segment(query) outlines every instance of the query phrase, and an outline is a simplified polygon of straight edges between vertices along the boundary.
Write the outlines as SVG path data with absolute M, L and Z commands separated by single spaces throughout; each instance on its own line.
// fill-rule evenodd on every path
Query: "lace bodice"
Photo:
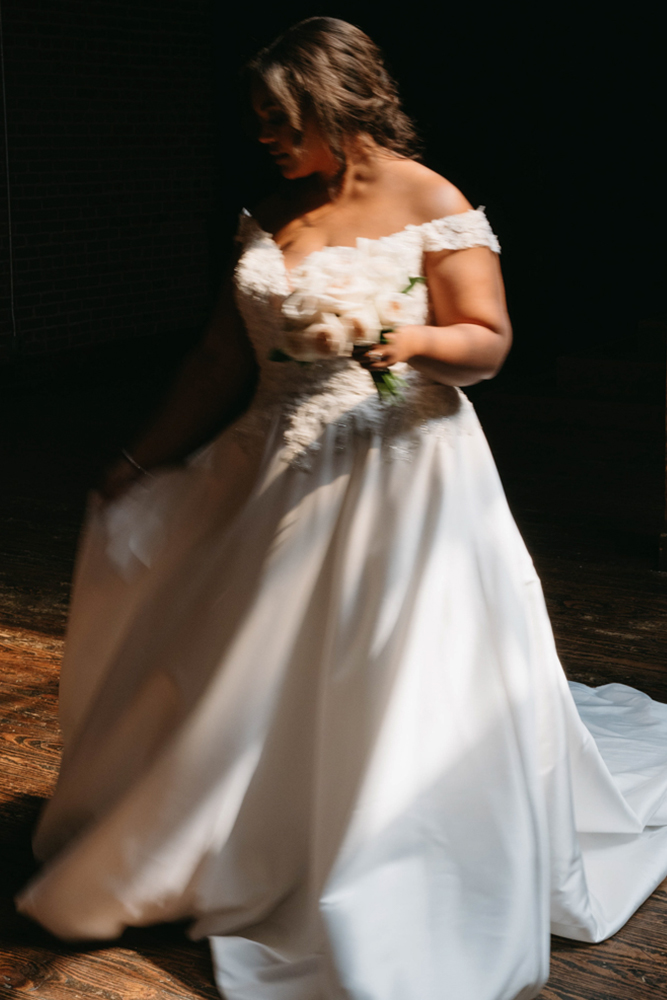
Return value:
M 333 423 L 343 447 L 350 433 L 377 432 L 404 451 L 407 439 L 416 428 L 427 423 L 432 431 L 445 431 L 444 418 L 452 418 L 461 406 L 461 394 L 455 389 L 433 382 L 407 366 L 400 366 L 407 385 L 403 401 L 392 404 L 380 399 L 370 374 L 348 357 L 334 357 L 306 364 L 274 360 L 282 348 L 285 322 L 281 307 L 288 296 L 298 291 L 305 295 L 341 274 L 350 282 L 360 279 L 380 281 L 384 270 L 397 268 L 410 277 L 424 277 L 424 252 L 485 246 L 497 253 L 501 250 L 482 208 L 416 225 L 409 225 L 399 232 L 377 239 L 358 238 L 354 247 L 336 246 L 309 253 L 297 267 L 288 272 L 281 248 L 246 210 L 241 214 L 237 237 L 242 249 L 235 272 L 235 291 L 237 303 L 256 353 L 260 373 L 257 393 L 251 407 L 235 428 L 249 446 L 265 439 L 268 424 L 277 417 L 282 423 L 285 461 L 307 468 L 309 452 L 316 447 L 325 425 Z M 425 323 L 429 312 L 426 295 L 414 322 Z

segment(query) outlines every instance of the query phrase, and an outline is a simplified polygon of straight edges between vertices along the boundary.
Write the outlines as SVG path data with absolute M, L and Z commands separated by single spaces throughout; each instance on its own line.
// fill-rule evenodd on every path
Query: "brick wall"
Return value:
M 30 357 L 122 339 L 191 329 L 200 325 L 208 307 L 209 287 L 208 223 L 213 209 L 214 121 L 212 111 L 212 63 L 210 3 L 206 0 L 2 0 L 13 244 L 16 338 L 22 356 Z M 12 327 L 8 306 L 9 293 L 6 189 L 3 176 L 0 185 L 0 251 L 2 255 L 0 357 L 11 357 Z

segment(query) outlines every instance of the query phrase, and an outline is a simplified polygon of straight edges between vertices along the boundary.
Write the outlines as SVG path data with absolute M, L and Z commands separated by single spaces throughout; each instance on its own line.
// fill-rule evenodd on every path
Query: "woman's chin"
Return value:
M 298 168 L 295 165 L 288 162 L 277 162 L 277 166 L 282 175 L 286 179 L 296 179 L 301 175 Z
M 314 171 L 303 164 L 287 159 L 283 161 L 277 159 L 276 166 L 284 178 L 292 180 L 301 179 L 310 176 Z

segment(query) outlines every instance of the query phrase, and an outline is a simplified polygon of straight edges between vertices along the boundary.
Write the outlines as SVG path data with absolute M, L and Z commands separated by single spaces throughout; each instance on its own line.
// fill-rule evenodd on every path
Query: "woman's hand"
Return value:
M 365 368 L 371 371 L 382 371 L 395 364 L 402 362 L 409 362 L 411 358 L 423 353 L 423 346 L 425 327 L 417 326 L 405 326 L 383 335 L 385 342 L 368 346 L 366 345 L 356 347 L 353 352 L 353 357 Z
M 496 255 L 483 246 L 467 249 L 426 254 L 426 272 L 433 325 L 421 326 L 405 326 L 385 335 L 387 343 L 356 349 L 353 355 L 362 365 L 372 371 L 380 371 L 404 360 L 431 379 L 448 385 L 465 386 L 493 377 L 501 367 L 511 342 L 511 326 L 507 314 L 502 280 Z

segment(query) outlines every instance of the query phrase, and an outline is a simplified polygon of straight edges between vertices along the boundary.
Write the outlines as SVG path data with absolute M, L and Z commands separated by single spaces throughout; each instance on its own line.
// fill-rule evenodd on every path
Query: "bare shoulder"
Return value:
M 411 160 L 396 160 L 392 167 L 393 181 L 402 189 L 401 194 L 420 224 L 449 215 L 458 214 L 469 210 L 473 207 L 458 188 L 449 181 L 424 165 Z

